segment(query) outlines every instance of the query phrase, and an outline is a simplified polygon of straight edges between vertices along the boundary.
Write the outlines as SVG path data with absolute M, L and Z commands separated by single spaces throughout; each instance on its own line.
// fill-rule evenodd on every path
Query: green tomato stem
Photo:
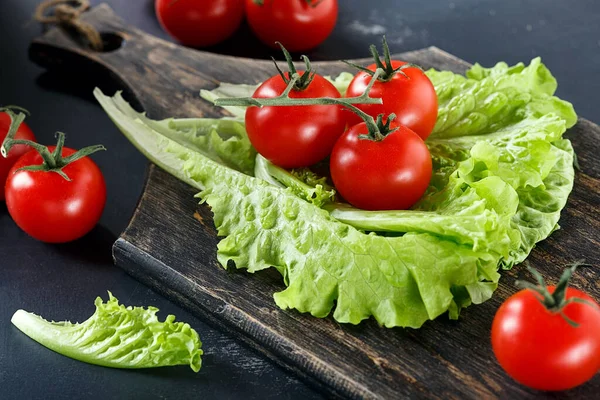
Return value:
M 310 84 L 313 80 L 316 74 L 314 73 L 309 59 L 306 55 L 301 56 L 301 57 L 305 64 L 306 69 L 304 74 L 296 80 L 292 88 L 299 91 L 305 90 Z M 293 75 L 297 74 L 297 70 L 293 62 L 293 59 L 291 55 L 287 50 L 280 42 L 276 42 L 280 47 L 283 53 L 287 63 L 290 78 L 289 79 L 283 71 L 282 71 L 274 58 L 272 60 L 277 70 L 285 83 L 288 85 Z
M 566 299 L 566 293 L 570 279 L 578 267 L 585 265 L 581 260 L 574 263 L 564 271 L 555 288 L 554 292 L 550 294 L 543 276 L 536 270 L 527 264 L 527 269 L 532 273 L 538 284 L 536 285 L 526 281 L 516 280 L 517 287 L 531 290 L 540 295 L 540 301 L 549 311 L 559 313 L 571 326 L 576 327 L 580 325 L 567 317 L 564 313 L 564 308 L 569 304 L 573 302 L 586 304 L 595 307 L 595 305 L 584 299 L 578 298 L 574 298 Z
M 392 79 L 395 74 L 398 73 L 409 79 L 408 75 L 402 70 L 408 68 L 416 68 L 423 71 L 421 67 L 412 63 L 407 63 L 394 69 L 392 64 L 391 55 L 385 35 L 384 34 L 382 41 L 384 56 L 384 60 L 382 61 L 381 57 L 375 45 L 370 46 L 370 51 L 377 69 L 382 69 L 383 72 L 377 77 L 380 82 L 386 82 Z M 369 69 L 351 62 L 343 60 L 343 62 L 370 75 L 374 75 L 373 71 Z
M 383 125 L 389 127 L 389 122 L 396 116 L 389 118 L 387 125 L 378 124 L 373 117 L 367 114 L 353 104 L 382 104 L 382 98 L 369 98 L 369 93 L 377 79 L 383 70 L 377 69 L 364 91 L 360 96 L 345 98 L 334 98 L 330 97 L 312 98 L 290 98 L 289 94 L 293 88 L 300 76 L 297 72 L 293 73 L 285 89 L 281 95 L 271 98 L 255 98 L 251 97 L 229 98 L 219 98 L 215 99 L 214 104 L 218 106 L 255 106 L 259 107 L 270 106 L 297 106 L 320 105 L 338 105 L 350 110 L 359 116 L 366 123 L 368 131 L 368 135 L 360 135 L 364 138 L 368 138 L 372 140 L 381 140 L 391 131 L 382 131 Z
M 106 150 L 103 145 L 95 145 L 86 147 L 79 150 L 67 157 L 62 157 L 62 152 L 64 147 L 65 135 L 63 132 L 57 132 L 57 143 L 54 152 L 51 153 L 47 146 L 28 140 L 14 138 L 19 127 L 26 117 L 22 111 L 15 115 L 13 109 L 17 109 L 15 106 L 10 108 L 4 108 L 0 110 L 5 112 L 11 117 L 11 124 L 8 132 L 0 148 L 0 152 L 4 158 L 6 157 L 14 145 L 26 145 L 37 151 L 43 159 L 43 164 L 26 166 L 17 170 L 56 172 L 66 180 L 70 181 L 70 178 L 64 173 L 63 168 L 75 161 L 101 150 Z

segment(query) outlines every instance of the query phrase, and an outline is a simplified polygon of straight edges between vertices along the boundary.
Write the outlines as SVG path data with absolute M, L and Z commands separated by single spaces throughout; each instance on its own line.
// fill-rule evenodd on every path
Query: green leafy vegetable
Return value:
M 227 83 L 221 83 L 217 88 L 211 91 L 205 90 L 200 91 L 201 97 L 211 102 L 220 97 L 251 97 L 258 85 L 233 84 Z M 223 107 L 232 114 L 232 118 L 238 120 L 243 121 L 245 116 L 246 107 L 234 106 Z
M 96 311 L 89 319 L 81 323 L 59 322 L 50 322 L 34 314 L 19 309 L 12 317 L 12 323 L 29 337 L 56 352 L 83 362 L 114 368 L 144 368 L 181 365 L 188 365 L 197 373 L 201 366 L 202 344 L 196 331 L 186 323 L 176 322 L 174 315 L 169 315 L 164 322 L 160 322 L 156 315 L 158 308 L 127 307 L 119 304 L 117 299 L 109 292 L 109 299 L 105 304 L 99 296 L 95 301 Z
M 528 66 L 499 64 L 489 69 L 476 65 L 464 76 L 444 71 L 427 70 L 439 96 L 439 117 L 434 131 L 427 142 L 433 158 L 434 175 L 426 194 L 411 210 L 375 212 L 354 209 L 348 205 L 332 202 L 334 196 L 323 179 L 308 171 L 283 171 L 257 156 L 252 174 L 218 160 L 205 142 L 197 149 L 191 149 L 177 131 L 165 133 L 154 128 L 153 122 L 134 112 L 119 94 L 110 99 L 96 89 L 96 97 L 124 134 L 152 160 L 162 162 L 180 179 L 202 189 L 198 197 L 212 208 L 218 233 L 224 239 L 218 244 L 217 258 L 224 267 L 230 261 L 252 273 L 273 266 L 282 274 L 287 289 L 274 295 L 278 306 L 325 317 L 335 308 L 333 315 L 337 321 L 355 324 L 371 316 L 384 326 L 418 327 L 445 312 L 456 319 L 462 307 L 489 299 L 498 285 L 498 267 L 508 268 L 525 259 L 535 244 L 557 228 L 558 219 L 573 185 L 573 149 L 562 135 L 577 119 L 571 105 L 553 96 L 557 82 L 538 58 Z M 219 91 L 202 93 L 205 98 L 227 95 Z M 335 80 L 342 90 L 349 80 L 342 76 Z
M 289 171 L 274 165 L 259 154 L 257 154 L 255 173 L 255 177 L 261 178 L 276 186 L 289 188 L 299 197 L 319 207 L 332 201 L 335 195 L 335 191 L 331 186 L 327 184 L 325 177 L 320 177 L 308 168 L 296 169 Z

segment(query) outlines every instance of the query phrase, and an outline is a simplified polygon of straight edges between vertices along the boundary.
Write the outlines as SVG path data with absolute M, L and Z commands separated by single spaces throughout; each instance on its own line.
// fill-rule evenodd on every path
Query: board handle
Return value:
M 60 70 L 89 76 L 95 83 L 110 80 L 111 85 L 133 96 L 132 100 L 137 103 L 154 118 L 202 116 L 221 116 L 223 111 L 200 99 L 199 93 L 201 89 L 212 89 L 222 80 L 235 82 L 236 77 L 227 66 L 239 64 L 240 60 L 246 63 L 250 60 L 206 52 L 188 48 L 157 38 L 125 23 L 108 5 L 103 3 L 82 14 L 81 20 L 91 25 L 100 33 L 105 45 L 104 51 L 94 51 L 75 35 L 62 27 L 52 27 L 41 36 L 33 40 L 29 49 L 29 56 L 32 61 L 49 70 Z M 252 66 L 258 70 L 272 68 L 272 63 L 262 60 L 252 60 Z M 246 77 L 240 76 L 240 81 Z

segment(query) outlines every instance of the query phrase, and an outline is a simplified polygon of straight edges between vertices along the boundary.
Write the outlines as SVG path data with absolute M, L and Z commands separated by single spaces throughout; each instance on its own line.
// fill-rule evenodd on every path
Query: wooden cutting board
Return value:
M 446 314 L 418 329 L 382 329 L 372 320 L 356 326 L 340 325 L 331 318 L 319 319 L 293 311 L 283 311 L 275 306 L 272 295 L 285 287 L 276 271 L 265 271 L 252 275 L 245 272 L 224 270 L 216 261 L 217 239 L 210 209 L 196 205 L 195 190 L 150 164 L 145 188 L 129 226 L 114 245 L 114 261 L 134 277 L 203 318 L 220 327 L 331 395 L 354 398 L 556 398 L 519 386 L 505 375 L 493 357 L 489 339 L 491 322 L 495 311 L 503 300 L 515 291 L 513 283 L 522 266 L 504 273 L 493 300 L 465 310 L 458 321 L 448 321 Z M 257 83 L 274 73 L 271 62 L 229 57 L 188 49 L 163 41 L 124 24 L 107 5 L 102 5 L 85 14 L 84 19 L 97 28 L 116 49 L 101 53 L 89 51 L 61 29 L 53 28 L 31 44 L 30 57 L 44 67 L 89 71 L 91 76 L 109 76 L 112 85 L 122 89 L 153 118 L 215 116 L 220 110 L 199 98 L 199 90 L 215 88 L 218 82 Z M 572 139 L 582 170 L 576 174 L 575 187 L 560 222 L 562 227 L 533 251 L 528 260 L 554 283 L 565 264 L 584 258 L 597 266 L 600 195 L 600 128 L 581 119 L 566 135 Z M 433 47 L 395 56 L 424 66 L 463 72 L 470 64 Z M 572 284 L 600 299 L 600 283 L 596 269 L 580 269 Z M 592 398 L 600 392 L 600 374 L 578 389 L 560 394 L 565 398 Z M 341 62 L 316 63 L 320 74 L 336 73 L 349 68 Z

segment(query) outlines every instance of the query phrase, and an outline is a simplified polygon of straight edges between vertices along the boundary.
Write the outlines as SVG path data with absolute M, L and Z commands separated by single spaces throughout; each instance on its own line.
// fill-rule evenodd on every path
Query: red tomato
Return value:
M 274 48 L 278 48 L 275 42 L 279 42 L 290 51 L 303 51 L 311 49 L 319 45 L 331 34 L 337 21 L 338 9 L 338 0 L 315 0 L 311 1 L 303 0 L 264 0 L 260 1 L 254 0 L 246 0 L 246 11 L 248 22 L 251 28 L 263 43 Z
M 540 295 L 529 289 L 521 290 L 506 300 L 498 310 L 493 320 L 491 337 L 493 350 L 500 364 L 511 377 L 522 384 L 538 390 L 553 391 L 570 389 L 587 381 L 600 369 L 600 309 L 591 297 L 574 288 L 567 288 L 566 299 L 575 297 L 586 300 L 593 304 L 571 303 L 565 306 L 563 310 L 566 316 L 580 325 L 576 327 L 569 324 L 559 313 L 550 311 L 539 301 Z M 553 294 L 555 287 L 548 286 L 549 292 Z
M 66 180 L 56 172 L 17 170 L 22 167 L 42 164 L 42 159 L 37 151 L 31 150 L 20 158 L 14 165 L 9 173 L 5 189 L 7 209 L 18 226 L 31 236 L 41 241 L 52 243 L 62 243 L 77 239 L 89 232 L 96 224 L 100 218 L 106 201 L 106 190 L 104 178 L 99 168 L 90 158 L 84 157 L 65 166 L 62 171 L 72 180 Z M 62 153 L 64 157 L 74 154 L 75 150 L 64 147 Z M 48 146 L 49 151 L 53 151 L 56 146 Z
M 311 105 L 309 106 L 277 106 L 249 107 L 246 112 L 245 119 L 247 133 L 252 144 L 258 152 L 273 163 L 284 168 L 296 168 L 309 166 L 322 160 L 328 155 L 339 136 L 345 131 L 345 121 L 343 113 L 340 107 L 335 105 Z M 316 74 L 313 80 L 305 90 L 292 90 L 288 96 L 292 98 L 341 97 L 339 92 L 328 80 Z M 271 98 L 282 94 L 287 85 L 279 74 L 263 82 L 253 94 L 253 98 Z M 302 76 L 304 72 L 298 72 Z
M 356 105 L 358 108 L 375 118 L 380 114 L 388 115 L 392 113 L 396 114 L 396 121 L 414 131 L 424 140 L 429 136 L 435 126 L 438 110 L 437 96 L 434 88 L 430 80 L 420 69 L 413 67 L 402 69 L 406 76 L 397 71 L 389 81 L 376 81 L 369 93 L 370 97 L 382 98 L 383 104 Z M 365 90 L 372 77 L 368 72 L 360 71 L 355 76 L 348 87 L 346 97 L 360 96 Z M 358 123 L 362 120 L 354 113 L 346 112 L 349 125 Z M 407 63 L 393 60 L 391 65 L 395 69 Z M 377 67 L 375 63 L 366 67 L 370 70 L 375 71 Z
M 242 21 L 244 13 L 244 0 L 156 0 L 155 5 L 156 14 L 161 25 L 168 33 L 184 45 L 192 47 L 202 47 L 214 45 L 230 37 L 238 28 Z
M 19 157 L 29 151 L 30 147 L 26 145 L 15 145 L 10 150 L 7 158 L 0 156 L 0 183 L 3 188 L 11 166 L 19 159 Z M 22 139 L 34 141 L 36 140 L 33 133 L 26 123 L 22 121 L 15 135 L 14 139 Z M 11 118 L 6 112 L 0 112 L 0 142 L 1 144 L 8 132 L 11 124 Z M 4 200 L 4 190 L 0 190 L 0 200 Z
M 350 204 L 361 209 L 374 210 L 408 209 L 419 200 L 429 185 L 432 173 L 432 161 L 428 148 L 417 134 L 393 121 L 390 128 L 399 128 L 378 141 L 359 138 L 359 135 L 367 134 L 368 130 L 364 122 L 352 127 L 340 137 L 333 149 L 330 159 L 331 176 L 336 189 Z

